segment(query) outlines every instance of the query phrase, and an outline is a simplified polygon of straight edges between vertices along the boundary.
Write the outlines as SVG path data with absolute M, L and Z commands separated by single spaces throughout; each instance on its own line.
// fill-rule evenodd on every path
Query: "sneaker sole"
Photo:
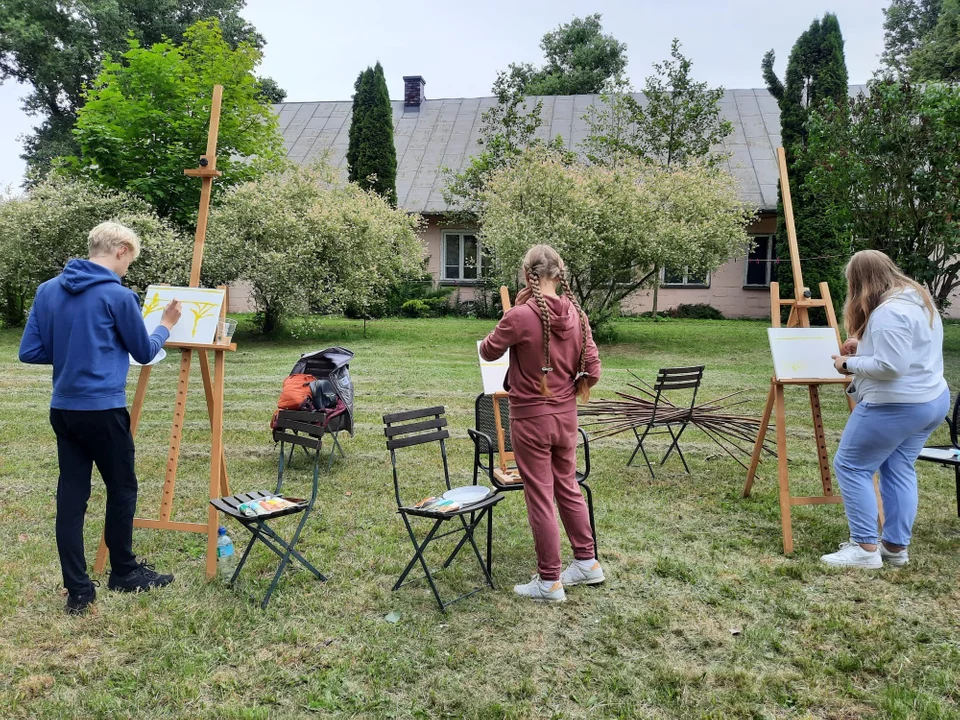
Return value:
M 173 583 L 172 579 L 170 582 L 159 584 L 152 584 L 145 587 L 130 588 L 122 586 L 107 585 L 110 591 L 122 593 L 128 593 L 147 592 L 153 589 L 163 588 Z
M 877 569 L 881 569 L 883 565 L 882 561 L 878 561 L 877 563 L 837 563 L 826 560 L 821 557 L 821 562 L 831 567 L 842 568 Z
M 570 582 L 564 582 L 564 588 L 569 587 L 581 585 L 596 586 L 605 583 L 605 577 L 599 577 L 601 578 L 590 579 L 586 579 L 578 581 Z
M 883 558 L 883 561 L 893 567 L 901 567 L 905 566 L 909 564 L 909 559 L 891 558 Z

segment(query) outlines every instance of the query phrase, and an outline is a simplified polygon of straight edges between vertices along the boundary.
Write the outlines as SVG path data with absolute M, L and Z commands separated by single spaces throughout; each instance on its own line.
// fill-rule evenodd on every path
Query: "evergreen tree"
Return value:
M 830 218 L 823 201 L 805 183 L 810 168 L 802 156 L 808 142 L 807 121 L 810 111 L 830 98 L 839 106 L 845 106 L 848 90 L 848 79 L 843 50 L 843 39 L 836 15 L 828 14 L 814 22 L 798 39 L 791 52 L 784 83 L 777 77 L 773 68 L 775 57 L 773 49 L 765 55 L 762 65 L 764 77 L 770 92 L 778 101 L 781 112 L 781 134 L 786 156 L 800 256 L 805 259 L 803 263 L 804 280 L 815 296 L 820 282 L 828 282 L 835 305 L 840 306 L 845 290 L 844 267 L 849 251 L 849 241 Z M 790 258 L 781 195 L 778 204 L 777 253 L 779 258 Z M 778 277 L 784 296 L 792 295 L 794 291 L 790 263 L 779 264 Z
M 356 82 L 347 156 L 349 180 L 358 184 L 365 189 L 372 190 L 384 197 L 395 207 L 397 202 L 396 185 L 396 172 L 397 164 L 393 133 L 393 114 L 383 69 L 379 61 L 374 68 L 368 68 L 360 74 Z

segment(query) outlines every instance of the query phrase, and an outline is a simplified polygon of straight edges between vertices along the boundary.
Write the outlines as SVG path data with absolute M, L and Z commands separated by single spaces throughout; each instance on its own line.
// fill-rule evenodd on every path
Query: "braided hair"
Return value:
M 564 293 L 578 312 L 580 323 L 582 341 L 577 374 L 575 381 L 577 395 L 582 402 L 589 402 L 590 396 L 590 389 L 586 367 L 586 352 L 588 336 L 588 325 L 586 316 L 574 294 L 568 280 L 565 268 L 561 262 L 559 281 Z
M 540 394 L 545 397 L 551 397 L 552 393 L 547 384 L 547 374 L 553 371 L 550 354 L 550 341 L 551 327 L 549 309 L 541 291 L 540 283 L 541 279 L 556 280 L 579 314 L 582 339 L 578 370 L 575 380 L 578 397 L 585 402 L 589 400 L 590 390 L 586 371 L 587 319 L 573 292 L 565 273 L 564 263 L 557 252 L 551 246 L 542 244 L 532 247 L 527 253 L 521 266 L 528 281 L 528 287 L 539 308 L 543 333 L 543 361 Z

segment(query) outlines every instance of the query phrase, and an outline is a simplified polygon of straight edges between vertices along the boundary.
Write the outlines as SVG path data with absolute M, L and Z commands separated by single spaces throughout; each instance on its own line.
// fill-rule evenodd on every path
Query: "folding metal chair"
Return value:
M 661 368 L 654 384 L 654 406 L 650 418 L 642 433 L 634 426 L 633 431 L 637 440 L 637 445 L 626 466 L 630 467 L 638 452 L 642 454 L 652 477 L 656 477 L 643 444 L 644 440 L 650 435 L 670 433 L 672 442 L 660 463 L 662 467 L 675 448 L 687 473 L 690 471 L 679 445 L 680 438 L 690 421 L 704 370 L 704 366 L 689 366 L 691 367 Z M 681 407 L 669 401 L 664 393 L 673 391 L 693 389 L 689 405 Z M 680 430 L 675 434 L 673 428 L 678 426 Z
M 278 478 L 275 493 L 263 490 L 210 500 L 211 504 L 220 511 L 236 519 L 252 536 L 228 584 L 232 587 L 246 563 L 253 545 L 259 541 L 279 557 L 280 561 L 266 594 L 260 604 L 262 608 L 266 608 L 281 576 L 291 560 L 296 561 L 321 581 L 327 581 L 326 577 L 302 556 L 295 548 L 301 533 L 312 511 L 318 495 L 321 437 L 295 435 L 291 430 L 278 427 L 273 433 L 274 440 L 279 442 Z M 285 443 L 305 448 L 314 456 L 312 493 L 309 500 L 285 497 L 296 505 L 268 514 L 251 517 L 243 514 L 240 509 L 240 504 L 271 497 L 284 497 L 282 493 L 285 470 Z M 267 522 L 281 517 L 300 513 L 301 518 L 289 542 L 277 533 Z
M 504 496 L 494 493 L 480 501 L 451 512 L 440 512 L 420 509 L 404 502 L 401 496 L 397 459 L 397 450 L 418 445 L 433 443 L 439 443 L 446 491 L 451 488 L 445 441 L 449 436 L 444 406 L 384 415 L 386 447 L 390 451 L 397 508 L 414 547 L 414 554 L 392 589 L 396 590 L 421 578 L 405 581 L 412 569 L 419 563 L 441 610 L 445 612 L 448 606 L 480 591 L 486 586 L 494 588 L 492 577 L 492 532 L 493 508 Z M 447 568 L 466 544 L 470 545 L 484 575 L 486 583 L 446 603 L 442 599 L 424 555 L 425 550 L 431 542 L 458 533 L 464 534 L 441 567 Z M 434 521 L 430 529 L 422 541 L 418 540 L 410 518 L 422 518 Z M 474 532 L 486 517 L 486 553 L 484 558 L 475 542 Z M 438 530 L 448 520 L 460 525 L 451 530 L 438 534 Z
M 279 410 L 277 414 L 277 428 L 288 430 L 296 435 L 302 433 L 316 438 L 322 442 L 323 436 L 329 436 L 332 440 L 332 445 L 329 452 L 327 462 L 327 473 L 331 470 L 334 459 L 337 453 L 345 460 L 346 456 L 339 440 L 339 434 L 345 429 L 347 417 L 344 413 L 334 417 L 325 425 L 314 424 L 325 419 L 322 413 L 301 411 Z M 287 462 L 288 466 L 292 464 L 296 445 L 292 444 Z M 309 457 L 309 450 L 302 448 Z
M 513 464 L 513 455 L 510 431 L 509 403 L 507 393 L 485 394 L 478 395 L 475 402 L 475 429 L 468 429 L 468 434 L 474 443 L 474 484 L 478 483 L 480 471 L 484 472 L 498 493 L 523 489 L 523 481 Z M 584 492 L 588 509 L 590 525 L 596 553 L 598 549 L 591 487 L 587 483 L 590 473 L 590 451 L 588 437 L 584 429 L 577 427 L 582 440 L 584 464 L 582 471 L 578 466 L 576 473 L 576 480 Z M 494 454 L 499 462 L 494 464 Z
M 949 428 L 951 444 L 950 446 L 932 446 L 924 447 L 917 459 L 939 464 L 944 466 L 953 467 L 955 474 L 958 518 L 960 515 L 960 442 L 958 442 L 958 433 L 960 433 L 960 394 L 958 394 L 951 414 L 945 418 Z

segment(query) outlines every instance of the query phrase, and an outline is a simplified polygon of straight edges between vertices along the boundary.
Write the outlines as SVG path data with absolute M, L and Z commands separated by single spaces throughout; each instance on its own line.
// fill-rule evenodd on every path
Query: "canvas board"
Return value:
M 196 288 L 152 285 L 147 288 L 142 314 L 147 331 L 151 333 L 159 325 L 164 309 L 174 298 L 182 303 L 182 316 L 171 332 L 170 342 L 212 344 L 214 341 L 225 296 L 225 289 Z
M 824 328 L 768 328 L 768 336 L 773 357 L 776 379 L 781 380 L 834 380 L 844 377 L 834 368 L 832 356 L 840 354 L 836 333 L 832 327 Z
M 484 394 L 493 394 L 499 392 L 504 392 L 504 382 L 509 365 L 509 349 L 503 356 L 496 360 L 492 361 L 487 361 L 479 356 L 479 350 L 482 340 L 477 342 L 479 360 Z

